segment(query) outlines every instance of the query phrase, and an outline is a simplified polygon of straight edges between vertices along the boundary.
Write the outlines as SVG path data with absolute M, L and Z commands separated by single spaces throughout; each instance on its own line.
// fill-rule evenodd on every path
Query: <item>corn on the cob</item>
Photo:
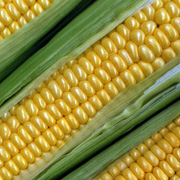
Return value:
M 39 158 L 45 156 L 47 152 L 52 151 L 59 147 L 63 146 L 66 142 L 94 117 L 97 112 L 121 91 L 128 86 L 139 82 L 179 54 L 179 28 L 178 24 L 179 12 L 179 5 L 172 2 L 156 1 L 153 5 L 145 8 L 137 13 L 132 17 L 127 18 L 124 22 L 94 45 L 76 60 L 72 60 L 63 66 L 44 82 L 39 85 L 28 97 L 24 99 L 2 116 L 2 123 L 0 124 L 1 152 L 0 156 L 1 164 L 0 175 L 5 179 L 11 179 L 23 170 L 28 169 L 29 165 L 39 160 Z
M 52 4 L 53 0 L 10 0 L 1 0 L 0 3 L 0 41 L 7 37 L 11 34 L 18 30 L 18 29 L 24 25 L 29 22 L 44 11 L 45 10 L 51 7 L 51 2 Z
M 179 154 L 180 150 L 180 116 L 172 122 L 158 132 L 153 135 L 128 153 L 108 167 L 105 172 L 101 173 L 97 179 L 102 180 L 111 180 L 115 179 L 120 180 L 136 180 L 141 179 L 152 180 L 167 180 L 165 179 L 175 180 L 180 178 L 180 173 L 179 175 L 180 167 L 180 158 Z

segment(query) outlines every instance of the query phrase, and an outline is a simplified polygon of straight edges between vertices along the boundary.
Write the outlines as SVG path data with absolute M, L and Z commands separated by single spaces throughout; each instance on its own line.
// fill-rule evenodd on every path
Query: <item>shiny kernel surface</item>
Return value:
M 65 64 L 59 67 L 59 69 L 43 82 L 26 97 L 1 117 L 0 128 L 0 144 L 5 150 L 1 152 L 7 155 L 4 162 L 0 159 L 1 176 L 8 178 L 19 172 L 23 169 L 28 168 L 29 164 L 36 162 L 39 165 L 44 161 L 45 153 L 50 152 L 65 145 L 69 139 L 74 137 L 95 115 L 99 111 L 125 88 L 139 82 L 163 66 L 180 53 L 180 43 L 179 39 L 180 29 L 180 16 L 179 12 L 180 4 L 178 0 L 157 0 L 150 6 L 148 6 L 137 12 L 131 17 L 129 17 L 122 23 L 100 40 L 92 45 L 89 49 L 84 52 L 76 59 L 71 59 Z M 179 170 L 179 164 L 176 162 L 180 160 L 179 150 L 173 151 L 173 148 L 178 149 L 180 136 L 179 129 L 173 129 L 173 125 L 170 130 L 177 138 L 170 134 L 163 140 L 164 135 L 169 133 L 164 130 L 156 134 L 130 152 L 127 159 L 120 163 L 104 177 L 121 179 L 158 179 L 158 174 L 164 173 L 162 177 L 171 176 L 173 171 L 166 171 L 171 167 L 175 172 L 174 168 Z M 0 39 L 3 39 L 17 30 L 22 26 L 32 20 L 38 15 L 51 6 L 52 1 L 48 0 L 15 0 L 13 1 L 3 1 L 5 4 L 0 4 L 3 17 L 0 17 Z M 11 169 L 13 162 L 5 166 L 6 162 L 11 160 L 9 156 L 17 157 L 12 161 L 16 161 L 17 168 Z M 154 167 L 159 167 L 160 163 L 164 170 L 154 170 Z M 168 161 L 169 166 L 165 163 L 160 162 Z M 177 119 L 175 124 L 180 124 Z M 22 161 L 22 166 L 17 164 Z M 129 170 L 124 170 L 127 166 Z M 152 173 L 156 171 L 156 176 Z M 122 171 L 125 176 L 122 175 Z
M 40 14 L 45 10 L 51 7 L 51 5 L 53 1 L 45 0 L 15 0 L 11 1 L 1 0 L 0 3 L 0 32 L 1 36 L 0 41 L 1 41 L 19 29 L 27 23 L 34 19 L 34 18 Z
M 123 156 L 118 159 L 112 164 L 107 167 L 97 178 L 99 180 L 103 177 L 108 177 L 108 179 L 122 180 L 133 179 L 144 180 L 142 179 L 149 180 L 179 180 L 180 176 L 180 150 L 178 140 L 180 140 L 180 130 L 178 121 L 180 120 L 178 116 L 174 121 L 170 123 L 165 127 L 160 130 L 149 138 L 144 141 L 145 142 L 140 144 L 134 149 L 133 149 L 127 154 Z M 114 175 L 112 172 L 113 167 L 116 171 L 118 175 Z

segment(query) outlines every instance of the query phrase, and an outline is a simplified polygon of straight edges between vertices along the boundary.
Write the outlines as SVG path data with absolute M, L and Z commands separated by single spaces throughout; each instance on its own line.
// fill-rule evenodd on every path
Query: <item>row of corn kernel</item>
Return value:
M 153 135 L 149 138 L 144 141 L 144 143 L 140 144 L 134 149 L 133 149 L 127 154 L 107 168 L 106 172 L 101 173 L 97 179 L 102 180 L 114 180 L 112 179 L 121 180 L 136 180 L 140 179 L 153 180 L 167 180 L 171 177 L 171 180 L 178 180 L 180 177 L 180 117 L 178 117 L 166 127 L 161 129 L 161 130 Z
M 21 27 L 33 19 L 40 14 L 45 10 L 51 7 L 52 0 L 1 0 L 0 3 L 0 41 L 16 31 Z
M 38 123 L 42 119 L 46 122 L 48 126 L 51 126 L 51 120 L 53 119 L 48 115 L 52 114 L 55 119 L 59 119 L 60 117 L 58 110 L 58 104 L 52 105 L 55 99 L 62 96 L 62 89 L 64 92 L 68 91 L 72 91 L 65 94 L 64 99 L 66 99 L 65 103 L 62 99 L 59 103 L 61 107 L 62 114 L 67 117 L 67 115 L 71 112 L 70 108 L 75 108 L 80 101 L 81 105 L 84 101 L 84 95 L 80 97 L 79 95 L 81 90 L 86 96 L 85 100 L 88 96 L 91 103 L 85 103 L 91 106 L 92 112 L 94 112 L 92 105 L 93 104 L 97 110 L 100 110 L 104 104 L 108 103 L 111 99 L 110 94 L 113 98 L 118 92 L 116 86 L 113 85 L 113 83 L 109 83 L 112 77 L 117 76 L 116 69 L 112 64 L 108 61 L 102 63 L 100 57 L 104 60 L 108 59 L 109 55 L 114 53 L 118 51 L 114 51 L 107 53 L 108 49 L 107 49 L 106 43 L 112 45 L 113 41 L 109 43 L 109 39 L 105 41 L 104 46 L 97 47 L 98 45 L 94 46 L 94 50 L 96 53 L 92 52 L 88 52 L 85 58 L 79 58 L 78 64 L 73 61 L 68 63 L 63 67 L 68 67 L 72 68 L 72 70 L 68 68 L 60 69 L 61 74 L 56 73 L 38 88 L 33 96 L 33 100 L 26 101 L 26 99 L 19 103 L 21 104 L 18 112 L 20 112 L 18 117 L 23 124 L 28 118 L 32 116 L 38 114 L 36 106 L 40 109 L 44 109 L 47 107 L 49 114 L 47 112 L 43 111 L 38 119 L 32 121 Z M 136 82 L 135 78 L 126 70 L 124 74 L 125 78 L 123 80 L 127 83 L 131 84 Z M 80 113 L 78 117 L 81 122 L 86 123 L 88 119 L 87 115 L 82 108 L 78 108 L 78 113 Z M 64 117 L 60 120 L 62 127 L 68 134 L 70 131 L 67 121 Z M 86 80 L 87 74 L 93 75 L 94 70 L 93 65 L 98 68 L 93 77 L 91 75 L 91 81 L 89 77 L 87 82 L 78 83 L 78 79 L 80 81 Z M 103 89 L 99 94 L 99 98 L 95 95 L 95 90 L 97 91 L 107 84 L 110 85 L 105 89 L 110 89 L 108 93 Z M 123 71 L 128 68 L 124 60 L 120 59 L 118 55 L 115 59 L 115 63 L 121 60 L 126 67 Z M 52 135 L 50 131 L 43 134 L 47 141 L 48 137 L 47 134 L 52 138 L 50 139 L 55 139 Z M 77 125 L 76 119 L 74 119 L 74 115 L 70 113 L 71 117 L 69 122 L 76 122 L 75 124 Z M 122 79 L 118 78 L 117 86 L 119 86 L 120 82 L 123 83 Z M 141 63 L 149 64 L 150 68 L 148 69 L 153 69 L 151 64 L 147 62 L 143 62 Z M 86 108 L 88 114 L 89 110 L 89 106 L 85 105 L 84 108 Z M 45 114 L 49 117 L 50 121 L 44 118 Z M 11 114 L 16 116 L 17 109 Z M 95 115 L 95 112 L 88 115 L 90 117 Z M 56 140 L 50 145 L 54 146 L 56 141 Z M 32 129 L 32 123 L 28 123 Z M 22 105 L 26 103 L 25 109 Z M 117 48 L 114 44 L 114 49 L 118 49 Z M 80 87 L 72 87 L 78 85 Z M 48 89 L 45 84 L 49 87 L 49 91 Z M 112 89 L 116 89 L 113 90 L 114 94 L 112 93 Z M 74 94 L 71 94 L 74 89 Z M 44 126 L 39 126 L 39 128 L 44 127 Z M 52 80 L 54 78 L 57 82 Z M 50 147 L 46 142 L 48 148 Z M 40 94 L 36 94 L 37 91 Z M 26 110 L 30 110 L 27 113 Z M 82 116 L 85 119 L 81 119 Z M 153 70 L 150 71 L 152 74 Z M 120 88 L 122 89 L 125 85 Z M 97 88 L 97 83 L 99 85 Z M 73 95 L 76 97 L 74 99 Z M 97 53 L 99 56 L 98 58 Z

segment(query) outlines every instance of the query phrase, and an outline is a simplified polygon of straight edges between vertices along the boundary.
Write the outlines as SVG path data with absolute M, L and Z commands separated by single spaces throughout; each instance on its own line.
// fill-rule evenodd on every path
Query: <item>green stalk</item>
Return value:
M 80 3 L 82 7 L 83 6 L 87 4 L 89 4 L 89 2 L 80 0 L 57 0 L 55 1 L 54 1 L 50 9 L 47 10 L 41 14 L 32 21 L 27 24 L 11 35 L 0 42 L 0 81 L 11 72 L 21 64 L 44 44 L 44 42 L 48 41 L 51 37 L 52 36 L 44 37 L 55 25 L 56 25 Z M 59 28 L 63 28 L 64 22 L 60 25 L 61 27 Z M 45 40 L 41 40 L 42 37 Z M 67 21 L 66 19 L 63 20 Z M 72 19 L 72 14 L 71 17 Z M 53 32 L 52 35 L 54 34 Z
M 86 139 L 69 153 L 63 157 L 56 156 L 56 162 L 50 166 L 44 171 L 39 175 L 38 180 L 43 180 L 46 176 L 46 179 L 54 179 L 59 176 L 61 177 L 70 170 L 76 166 L 81 162 L 85 160 L 108 145 L 113 141 L 134 127 L 166 106 L 172 102 L 176 99 L 180 97 L 180 64 L 168 72 L 159 78 L 149 87 L 143 89 L 142 83 L 141 86 L 143 92 L 140 96 L 138 90 L 134 85 L 135 91 L 133 94 L 135 97 L 125 108 L 121 106 L 122 101 L 116 101 L 120 98 L 115 98 L 116 104 L 115 102 L 111 103 L 111 102 L 100 111 L 95 117 L 81 132 L 72 143 L 77 143 L 77 139 Z M 130 98 L 130 96 L 126 96 L 126 100 Z M 90 134 L 95 131 L 92 135 Z M 98 130 L 97 128 L 101 126 Z M 160 83 L 159 81 L 163 81 Z M 112 111 L 111 113 L 108 111 Z M 167 79 L 164 78 L 167 77 Z M 148 90 L 151 89 L 151 91 Z
M 63 29 L 44 47 L 37 52 L 26 61 L 7 77 L 0 85 L 0 105 L 2 105 L 7 99 L 11 97 L 21 89 L 27 84 L 37 77 L 37 80 L 31 84 L 31 88 L 35 88 L 39 79 L 42 81 L 52 74 L 54 70 L 58 69 L 59 66 L 71 59 L 75 58 L 85 50 L 92 44 L 97 40 L 106 34 L 114 28 L 120 23 L 128 16 L 134 13 L 149 0 L 139 0 L 135 1 L 129 0 L 124 1 L 120 0 L 116 0 L 112 1 L 108 0 L 98 0 L 83 12 Z M 46 76 L 38 76 L 45 71 L 48 68 Z M 21 95 L 21 98 L 28 94 L 23 92 Z M 9 43 L 13 52 L 12 43 Z M 28 39 L 23 39 L 23 42 L 27 40 Z
M 141 143 L 148 138 L 153 134 L 158 131 L 169 123 L 177 117 L 180 113 L 179 109 L 180 105 L 180 99 L 173 104 L 166 108 L 162 111 L 153 117 L 148 120 L 140 126 L 138 127 L 134 130 L 129 133 L 124 137 L 103 151 L 75 170 L 62 179 L 63 180 L 70 180 L 68 179 L 75 180 L 85 180 L 91 179 L 104 169 L 109 165 L 136 146 L 140 143 Z

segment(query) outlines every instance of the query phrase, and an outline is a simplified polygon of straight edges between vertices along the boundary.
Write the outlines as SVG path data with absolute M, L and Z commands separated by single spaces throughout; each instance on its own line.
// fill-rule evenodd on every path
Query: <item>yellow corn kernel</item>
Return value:
M 46 130 L 48 127 L 44 122 L 39 116 L 35 116 L 31 118 L 31 121 L 36 128 L 40 131 L 42 132 Z
M 101 90 L 103 87 L 103 83 L 98 79 L 96 75 L 92 74 L 88 76 L 88 80 L 96 91 Z
M 130 169 L 138 179 L 143 179 L 145 175 L 145 172 L 141 169 L 137 163 L 133 163 L 130 165 Z
M 32 11 L 37 15 L 41 14 L 44 10 L 40 5 L 39 3 L 36 3 L 32 6 L 31 7 Z
M 43 98 L 42 98 L 40 94 L 36 94 L 33 96 L 33 100 L 35 104 L 38 108 L 39 109 L 45 109 L 46 105 L 46 103 Z
M 118 177 L 116 176 L 120 175 L 121 172 L 120 171 L 118 167 L 116 166 L 112 166 L 114 167 L 110 167 L 108 170 L 113 177 Z
M 117 48 L 113 42 L 110 38 L 103 38 L 102 42 L 101 43 L 103 47 L 107 50 L 108 54 L 118 53 L 117 52 Z
M 106 173 L 102 175 L 101 180 L 113 180 L 114 178 L 108 173 Z
M 141 26 L 141 28 L 145 35 L 152 35 L 157 27 L 157 24 L 153 21 L 148 21 L 144 22 Z
M 160 168 L 168 177 L 172 177 L 173 176 L 175 172 L 174 171 L 169 164 L 165 161 L 161 161 L 159 165 Z M 161 177 L 162 177 L 162 176 L 161 175 Z
M 69 91 L 70 90 L 70 86 L 67 81 L 63 75 L 59 75 L 56 80 L 57 80 L 58 85 L 60 86 L 61 90 L 65 92 L 65 91 Z
M 34 116 L 38 114 L 38 108 L 37 107 L 32 100 L 30 100 L 30 99 L 26 101 L 24 105 L 27 111 L 30 116 Z
M 180 21 L 180 17 L 175 17 L 177 18 L 173 18 L 171 21 L 171 23 L 178 33 L 179 35 L 180 31 L 180 23 L 179 25 Z
M 136 44 L 131 41 L 129 41 L 126 45 L 126 49 L 130 56 L 133 60 L 134 62 L 138 62 L 140 59 L 138 51 L 138 48 Z
M 31 137 L 35 138 L 39 136 L 40 135 L 40 131 L 30 122 L 26 122 L 24 125 L 24 127 Z
M 115 45 L 118 49 L 122 49 L 125 48 L 126 42 L 126 41 L 120 34 L 116 32 L 112 32 L 112 34 L 111 32 L 109 36 L 114 43 Z
M 29 116 L 29 115 L 26 110 L 24 106 L 22 105 L 18 107 L 16 111 L 16 114 L 18 119 L 20 123 L 24 123 L 28 121 L 30 117 Z
M 35 139 L 34 140 L 35 144 L 39 147 L 42 152 L 48 152 L 50 149 L 50 145 L 45 139 L 42 135 L 40 135 Z
M 27 5 L 29 6 L 33 6 L 35 4 L 36 0 L 24 0 Z
M 159 162 L 159 160 L 152 152 L 148 150 L 148 151 L 145 152 L 144 155 L 145 158 L 150 164 L 154 166 L 158 166 Z
M 27 144 L 31 143 L 33 140 L 33 139 L 25 129 L 23 126 L 19 126 L 17 130 L 17 132 L 20 138 Z
M 145 39 L 145 35 L 143 31 L 139 29 L 135 29 L 137 30 L 133 30 L 131 33 L 130 37 L 133 42 L 137 45 L 138 45 L 138 46 L 143 44 Z
M 120 75 L 121 79 L 125 82 L 126 86 L 133 85 L 131 84 L 136 84 L 136 80 L 132 74 L 129 70 L 127 70 L 123 71 Z
M 140 47 L 139 45 L 139 53 L 141 60 L 145 61 L 146 62 L 152 62 L 155 58 L 155 56 L 153 52 L 145 45 L 141 45 Z
M 3 146 L 0 146 L 0 160 L 1 160 L 5 162 L 9 160 L 10 160 L 11 156 L 10 155 Z
M 151 6 L 146 6 L 148 7 L 143 8 L 143 11 L 146 16 L 148 19 L 149 20 L 154 20 L 155 13 L 155 9 Z
M 86 101 L 86 102 L 81 105 L 81 106 L 86 113 L 89 117 L 94 117 L 96 113 L 96 111 L 94 107 L 93 107 L 89 101 Z
M 139 180 L 137 178 L 129 168 L 127 168 L 122 171 L 122 175 L 128 180 Z
M 163 137 L 169 132 L 168 128 L 164 127 L 166 128 L 162 128 L 159 132 Z
M 65 117 L 65 118 L 67 122 L 70 126 L 72 129 L 78 129 L 79 127 L 79 123 L 76 118 L 75 118 L 73 114 L 69 114 L 69 115 Z
M 177 5 L 173 2 L 171 1 L 172 2 L 167 2 L 165 5 L 165 9 L 166 9 L 171 18 L 179 16 L 179 9 Z
M 69 124 L 68 123 L 65 118 L 61 118 L 61 119 L 57 121 L 57 124 L 63 132 L 63 133 L 68 134 L 72 133 L 71 132 L 71 128 Z
M 119 72 L 121 72 L 127 69 L 127 64 L 125 62 L 119 55 L 115 54 L 111 56 L 110 55 L 110 60 L 114 65 L 118 71 Z
M 148 20 L 146 16 L 143 11 L 140 11 L 136 12 L 137 13 L 133 16 L 140 22 L 138 23 L 142 23 L 141 24 Z
M 29 164 L 33 163 L 35 161 L 35 157 L 33 153 L 32 153 L 28 147 L 27 147 L 20 151 L 21 154 Z
M 54 125 L 56 121 L 55 120 L 47 111 L 43 110 L 41 110 L 40 112 L 39 110 L 39 115 L 40 117 L 44 122 L 47 126 L 50 126 Z
M 58 109 L 55 104 L 49 104 L 49 106 L 48 104 L 46 108 L 47 110 L 50 114 L 50 116 L 51 114 L 53 118 L 56 119 L 56 120 L 61 118 L 62 116 L 62 115 Z
M 43 9 L 47 9 L 50 8 L 51 4 L 52 3 L 48 0 L 38 0 L 38 3 L 41 5 Z
M 87 74 L 80 65 L 76 64 L 72 67 L 72 70 L 76 77 L 79 81 L 86 80 L 87 76 Z
M 87 97 L 82 90 L 78 87 L 72 87 L 71 90 L 71 92 L 75 97 L 78 101 L 79 103 L 83 103 L 83 102 L 87 101 Z M 90 78 L 91 79 L 90 77 L 88 80 L 93 86 L 93 84 L 91 82 Z M 97 78 L 94 76 L 93 75 L 93 80 L 94 82 L 94 77 Z
M 42 135 L 51 146 L 52 146 L 56 145 L 57 141 L 56 137 L 55 137 L 51 131 L 52 130 L 47 129 L 49 130 L 44 131 L 42 134 Z
M 131 166 L 129 165 L 132 164 L 134 161 L 132 157 L 128 155 L 126 155 L 122 157 L 122 161 L 126 164 L 127 167 Z
M 79 84 L 80 89 L 85 93 L 85 95 L 89 97 L 94 95 L 95 94 L 95 90 L 94 89 L 88 81 L 81 81 Z
M 141 155 L 139 151 L 135 149 L 132 149 L 130 152 L 131 157 L 135 160 L 137 160 Z
M 180 44 L 180 40 L 177 40 L 171 43 L 172 50 L 173 49 L 175 52 L 177 56 L 180 52 L 179 48 Z
M 41 151 L 37 145 L 33 142 L 29 144 L 28 143 L 28 147 L 35 157 L 40 157 L 41 155 Z
M 12 133 L 10 138 L 14 145 L 19 149 L 23 149 L 26 145 L 23 140 L 19 137 L 17 133 Z
M 169 154 L 166 156 L 166 160 L 171 167 L 176 171 L 179 171 L 180 169 L 180 163 L 173 154 Z
M 107 92 L 105 92 L 107 91 L 103 89 L 99 91 L 98 90 L 97 95 L 103 104 L 105 105 L 110 102 L 111 98 Z
M 160 133 L 156 133 L 152 135 L 151 138 L 156 142 L 157 142 L 162 139 L 162 135 Z
M 127 25 L 121 24 L 117 27 L 117 32 L 127 41 L 129 41 L 130 37 L 130 30 L 125 26 Z
M 176 124 L 173 122 L 172 122 L 168 124 L 167 127 L 169 131 L 173 131 L 174 128 L 176 128 Z
M 103 104 L 100 99 L 99 99 L 97 95 L 95 95 L 91 97 L 90 96 L 89 101 L 98 112 L 100 109 L 102 109 L 103 105 Z
M 175 28 L 170 24 L 164 24 L 159 27 L 162 31 L 163 33 L 164 31 L 164 33 L 168 38 L 171 42 L 177 40 L 179 37 L 179 35 Z
M 58 100 L 57 101 L 56 99 L 55 104 L 61 113 L 61 114 L 66 115 L 70 114 L 71 112 L 71 108 L 66 104 L 64 100 L 60 99 Z M 52 118 L 50 119 L 47 119 L 48 121 L 46 123 L 47 124 L 48 123 L 52 124 L 52 126 L 55 122 L 56 121 Z M 50 120 L 52 121 L 49 122 L 49 121 Z
M 0 19 L 5 26 L 9 26 L 12 22 L 12 18 L 11 18 L 6 10 L 7 9 L 1 8 L 0 11 Z
M 14 177 L 12 177 L 12 173 L 11 172 L 6 169 L 8 168 L 3 167 L 1 168 L 0 169 L 0 175 L 3 179 L 4 180 L 4 179 L 6 180 L 10 180 Z
M 164 62 L 169 62 L 171 60 L 176 57 L 176 53 L 174 51 L 171 47 L 168 48 L 163 50 L 162 54 L 162 58 L 166 61 Z
M 16 155 L 19 151 L 17 147 L 12 143 L 13 142 L 9 140 L 5 140 L 4 142 L 3 140 L 3 145 L 10 155 L 12 156 Z
M 166 175 L 159 167 L 156 167 L 153 169 L 153 173 L 157 179 L 158 180 L 163 180 L 161 179 L 165 180 L 168 180 L 168 176 L 166 176 Z
M 107 91 L 107 93 L 111 96 L 109 97 L 113 98 L 118 95 L 119 91 L 118 90 L 114 84 L 114 83 L 111 82 L 107 84 L 104 86 L 105 91 Z
M 70 68 L 66 68 L 68 69 L 64 70 L 63 74 L 70 86 L 77 86 L 78 82 L 78 80 L 71 69 Z
M 115 77 L 117 78 L 112 79 L 112 81 L 118 89 L 119 91 L 119 92 L 126 88 L 126 86 L 122 79 L 121 80 L 120 76 Z
M 18 167 L 19 169 L 24 170 L 28 167 L 28 163 L 27 162 L 21 154 L 20 153 L 12 157 L 12 159 Z
M 88 117 L 84 110 L 83 111 L 82 107 L 79 107 L 75 108 L 72 112 L 73 114 L 79 122 L 79 123 L 83 124 L 87 123 L 88 119 Z
M 165 10 L 167 9 L 162 8 L 158 9 L 155 13 L 155 22 L 159 25 L 165 24 L 170 22 L 171 19 L 167 11 Z
M 64 94 L 63 92 L 63 98 L 65 102 L 66 104 L 67 102 L 67 105 L 71 108 L 75 108 L 79 106 L 79 103 L 73 95 L 73 94 L 69 92 L 65 92 Z
M 141 156 L 141 158 L 140 156 L 137 160 L 137 164 L 146 172 L 147 172 L 147 173 L 152 171 L 152 166 L 145 158 Z
M 127 180 L 121 175 L 120 175 L 116 177 L 116 180 Z
M 11 36 L 11 30 L 10 32 L 9 28 L 4 28 L 4 29 L 1 33 L 2 38 L 5 38 L 9 36 L 10 34 Z
M 11 135 L 11 131 L 6 123 L 0 123 L 0 136 L 1 136 L 3 140 L 5 140 L 9 139 L 10 135 Z
M 133 30 L 139 28 L 140 25 L 138 21 L 133 17 L 128 17 L 125 21 L 124 23 L 131 32 Z
M 56 124 L 52 126 L 51 125 L 50 129 L 57 139 L 60 140 L 64 138 L 64 134 L 57 124 Z
M 47 88 L 43 88 L 42 90 L 41 88 L 40 94 L 43 98 L 47 104 L 49 104 L 54 103 L 54 99 L 55 100 L 53 96 Z
M 79 59 L 78 63 L 83 69 L 87 74 L 92 74 L 94 70 L 94 68 L 92 64 L 91 64 L 87 58 L 83 57 Z
M 9 161 L 5 163 L 5 166 L 9 171 L 10 172 L 14 175 L 18 175 L 20 173 L 20 169 L 18 167 L 14 162 L 13 160 L 9 160 Z
M 170 143 L 173 148 L 179 147 L 180 146 L 180 142 L 178 138 L 177 139 L 177 135 L 176 137 L 173 133 L 169 132 L 170 133 L 166 134 L 164 138 Z
M 105 61 L 103 61 L 102 64 L 102 68 L 108 73 L 111 78 L 113 78 L 117 76 L 118 75 L 118 71 L 117 70 L 111 62 L 112 61 L 107 60 Z
M 19 28 L 20 30 L 20 28 L 19 24 L 15 21 L 14 21 L 10 24 L 9 29 L 11 32 L 12 33 L 16 32 Z
M 130 72 L 132 73 L 136 80 L 136 82 L 139 82 L 145 78 L 145 76 L 143 72 L 138 65 L 139 64 L 135 64 L 135 62 L 133 65 L 129 67 Z
M 155 145 L 154 144 L 151 148 L 151 150 L 156 156 L 156 158 L 157 156 L 159 160 L 164 160 L 166 156 L 166 154 L 159 146 Z
M 172 153 L 173 149 L 173 147 L 168 143 L 169 142 L 164 139 L 161 139 L 161 140 L 157 142 L 158 146 L 163 150 L 165 151 L 163 152 L 170 154 L 168 153 Z
M 154 70 L 151 64 L 151 63 L 146 62 L 142 61 L 139 61 L 138 64 L 145 75 L 146 77 L 150 75 L 154 72 Z
M 27 24 L 27 22 L 24 16 L 22 16 L 17 20 L 19 21 L 17 21 L 20 26 L 25 26 L 23 25 Z
M 159 58 L 155 58 L 155 59 L 152 63 L 153 68 L 156 72 L 156 70 L 162 68 L 160 67 L 164 66 L 165 62 L 160 56 Z
M 163 5 L 163 4 L 162 0 L 157 0 L 151 5 L 155 8 L 153 9 L 158 9 L 162 7 Z

